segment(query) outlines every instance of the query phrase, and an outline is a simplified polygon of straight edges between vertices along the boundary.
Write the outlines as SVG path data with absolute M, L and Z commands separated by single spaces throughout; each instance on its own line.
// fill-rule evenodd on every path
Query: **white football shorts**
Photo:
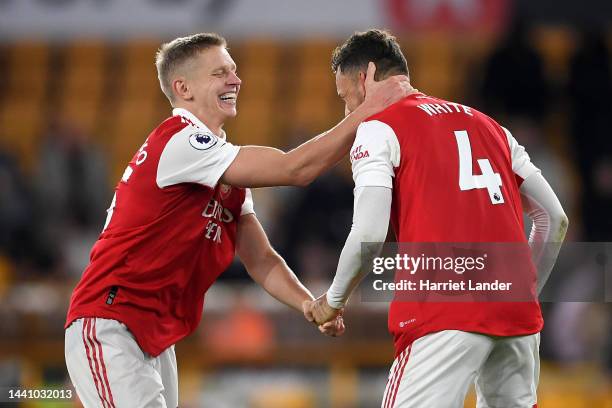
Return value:
M 115 320 L 96 318 L 84 318 L 74 321 L 65 331 L 65 359 L 70 378 L 82 403 L 85 408 L 145 408 L 176 408 L 178 404 L 178 386 L 177 367 L 174 346 L 170 347 L 157 357 L 152 357 L 142 351 L 125 324 Z
M 382 408 L 463 408 L 466 395 L 472 382 L 474 382 L 477 395 L 477 408 L 530 408 L 537 407 L 537 397 L 536 392 L 539 379 L 539 349 L 540 337 L 539 333 L 525 336 L 509 337 L 497 337 L 454 330 L 447 330 L 423 336 L 415 341 L 396 357 L 392 365 L 382 403 Z

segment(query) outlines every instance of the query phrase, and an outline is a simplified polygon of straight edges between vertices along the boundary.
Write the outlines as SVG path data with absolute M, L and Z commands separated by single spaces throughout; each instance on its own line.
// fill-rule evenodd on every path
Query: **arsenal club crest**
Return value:
M 222 199 L 227 199 L 231 193 L 232 187 L 228 185 L 224 184 L 221 184 L 220 189 L 220 195 Z

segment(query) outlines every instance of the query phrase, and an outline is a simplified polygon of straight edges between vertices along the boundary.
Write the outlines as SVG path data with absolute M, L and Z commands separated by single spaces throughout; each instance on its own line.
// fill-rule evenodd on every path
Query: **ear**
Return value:
M 365 72 L 360 71 L 357 78 L 359 91 L 362 97 L 365 98 L 366 92 L 365 82 L 367 77 Z
M 172 90 L 174 94 L 178 99 L 185 100 L 191 100 L 193 97 L 191 90 L 185 78 L 181 76 L 177 78 L 172 81 Z

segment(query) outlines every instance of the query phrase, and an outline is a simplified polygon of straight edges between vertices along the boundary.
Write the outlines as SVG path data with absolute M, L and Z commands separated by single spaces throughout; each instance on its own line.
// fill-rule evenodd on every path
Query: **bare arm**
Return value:
M 283 259 L 272 247 L 261 225 L 254 214 L 249 214 L 241 217 L 238 224 L 237 241 L 237 253 L 253 280 L 261 286 L 272 296 L 281 302 L 301 312 L 303 301 L 314 299 L 309 290 L 304 287 Z
M 289 185 L 303 186 L 308 184 L 321 174 L 333 166 L 347 154 L 353 141 L 358 125 L 367 118 L 408 95 L 411 88 L 406 77 L 402 76 L 395 76 L 379 82 L 374 81 L 375 65 L 370 63 L 366 77 L 366 98 L 363 104 L 345 118 L 334 127 L 286 153 L 280 150 L 268 147 L 256 146 L 242 146 L 236 158 L 222 176 L 221 181 L 227 184 L 242 187 L 259 187 Z

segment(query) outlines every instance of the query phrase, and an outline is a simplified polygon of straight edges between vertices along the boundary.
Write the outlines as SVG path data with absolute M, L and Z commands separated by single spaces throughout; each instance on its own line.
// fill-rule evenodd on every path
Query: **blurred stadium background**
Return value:
M 353 31 L 376 27 L 388 27 L 398 36 L 409 62 L 413 84 L 423 92 L 474 106 L 500 120 L 526 148 L 556 190 L 571 219 L 569 241 L 612 241 L 612 174 L 612 74 L 610 61 L 612 4 L 609 0 L 592 1 L 464 0 L 283 0 L 0 0 L 0 387 L 65 387 L 69 385 L 63 360 L 63 324 L 70 293 L 86 264 L 90 248 L 101 228 L 114 186 L 130 158 L 153 128 L 171 112 L 158 86 L 153 59 L 160 42 L 199 31 L 216 31 L 227 37 L 243 83 L 237 119 L 227 124 L 228 137 L 236 144 L 264 144 L 286 149 L 335 124 L 343 114 L 330 69 L 330 53 Z M 393 352 L 386 328 L 386 305 L 353 301 L 346 313 L 347 333 L 342 339 L 323 338 L 295 312 L 280 305 L 251 282 L 239 263 L 234 264 L 208 294 L 202 323 L 196 333 L 178 345 L 181 407 L 225 408 L 377 407 L 380 401 Z M 316 296 L 327 287 L 352 219 L 352 183 L 348 161 L 306 188 L 261 189 L 254 192 L 256 210 L 273 243 Z M 612 328 L 610 303 L 543 303 L 546 321 L 541 350 L 543 364 L 539 394 L 541 408 L 612 408 Z M 80 406 L 34 402 L 23 407 Z M 561 264 L 554 273 L 580 273 Z M 471 394 L 467 406 L 475 406 Z

